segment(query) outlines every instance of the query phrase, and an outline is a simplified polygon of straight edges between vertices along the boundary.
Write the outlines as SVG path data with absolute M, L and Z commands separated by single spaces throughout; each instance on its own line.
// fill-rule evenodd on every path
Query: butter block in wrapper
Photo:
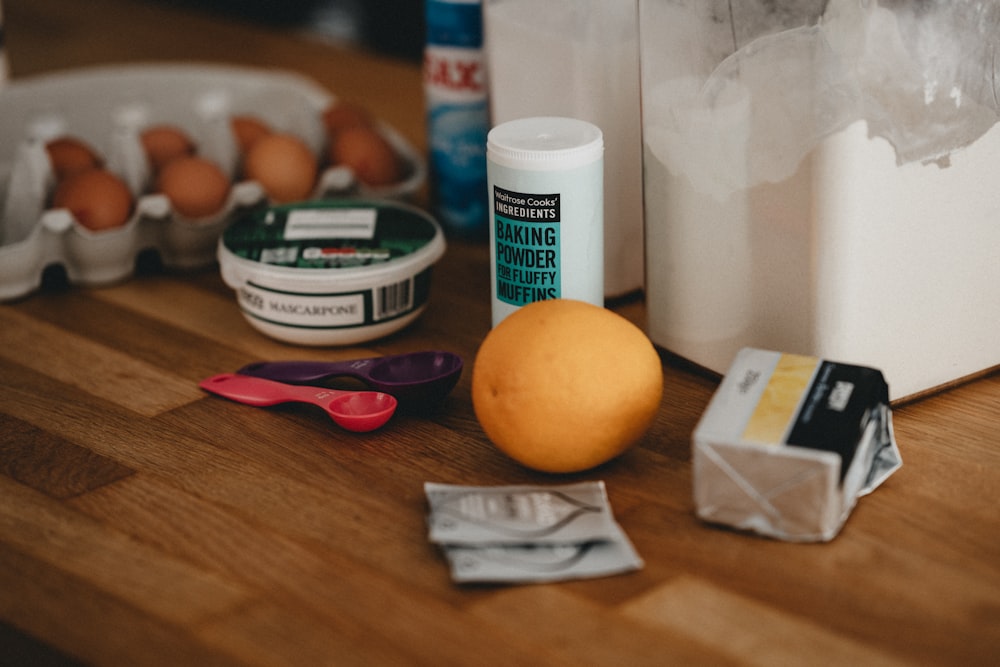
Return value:
M 737 355 L 693 433 L 693 490 L 697 516 L 704 520 L 788 541 L 829 541 L 837 535 L 860 497 L 872 491 L 902 465 L 894 435 L 887 383 L 879 370 L 799 355 L 745 348 Z

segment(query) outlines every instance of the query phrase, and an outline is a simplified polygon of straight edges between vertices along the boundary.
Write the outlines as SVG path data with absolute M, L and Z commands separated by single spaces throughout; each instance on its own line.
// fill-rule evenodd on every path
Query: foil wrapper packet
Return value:
M 614 519 L 603 482 L 583 482 L 556 486 L 467 486 L 425 483 L 425 492 L 430 508 L 428 519 L 429 540 L 441 547 L 450 565 L 454 582 L 537 583 L 613 575 L 642 568 L 643 562 L 622 529 Z
M 903 464 L 892 427 L 888 386 L 880 370 L 810 357 L 745 347 L 738 353 L 693 433 L 693 488 L 696 513 L 703 520 L 783 540 L 806 542 L 829 541 L 839 533 L 860 496 L 870 493 Z

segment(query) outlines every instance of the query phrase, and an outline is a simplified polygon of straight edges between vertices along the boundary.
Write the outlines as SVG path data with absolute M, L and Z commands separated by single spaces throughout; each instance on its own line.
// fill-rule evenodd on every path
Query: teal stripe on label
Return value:
M 497 215 L 494 220 L 496 235 L 496 293 L 499 300 L 515 306 L 522 306 L 533 302 L 561 297 L 560 254 L 560 222 L 528 222 Z

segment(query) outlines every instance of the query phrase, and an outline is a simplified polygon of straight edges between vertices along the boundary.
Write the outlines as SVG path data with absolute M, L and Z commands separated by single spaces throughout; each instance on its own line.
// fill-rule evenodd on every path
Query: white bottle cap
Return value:
M 487 137 L 487 158 L 496 164 L 511 168 L 538 171 L 557 171 L 583 166 L 603 158 L 603 135 L 598 127 L 588 122 L 572 118 L 556 117 L 534 117 L 514 120 L 503 123 L 490 130 Z

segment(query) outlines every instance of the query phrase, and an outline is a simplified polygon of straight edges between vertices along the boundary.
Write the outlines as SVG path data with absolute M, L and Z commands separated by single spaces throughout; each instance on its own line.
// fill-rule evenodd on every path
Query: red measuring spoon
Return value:
M 292 385 L 252 376 L 226 373 L 206 378 L 198 386 L 207 391 L 244 404 L 260 407 L 265 407 L 290 402 L 298 402 L 316 405 L 324 409 L 337 425 L 351 431 L 362 432 L 375 430 L 387 422 L 397 409 L 397 400 L 392 396 L 383 392 L 369 391 L 344 391 L 312 386 Z

